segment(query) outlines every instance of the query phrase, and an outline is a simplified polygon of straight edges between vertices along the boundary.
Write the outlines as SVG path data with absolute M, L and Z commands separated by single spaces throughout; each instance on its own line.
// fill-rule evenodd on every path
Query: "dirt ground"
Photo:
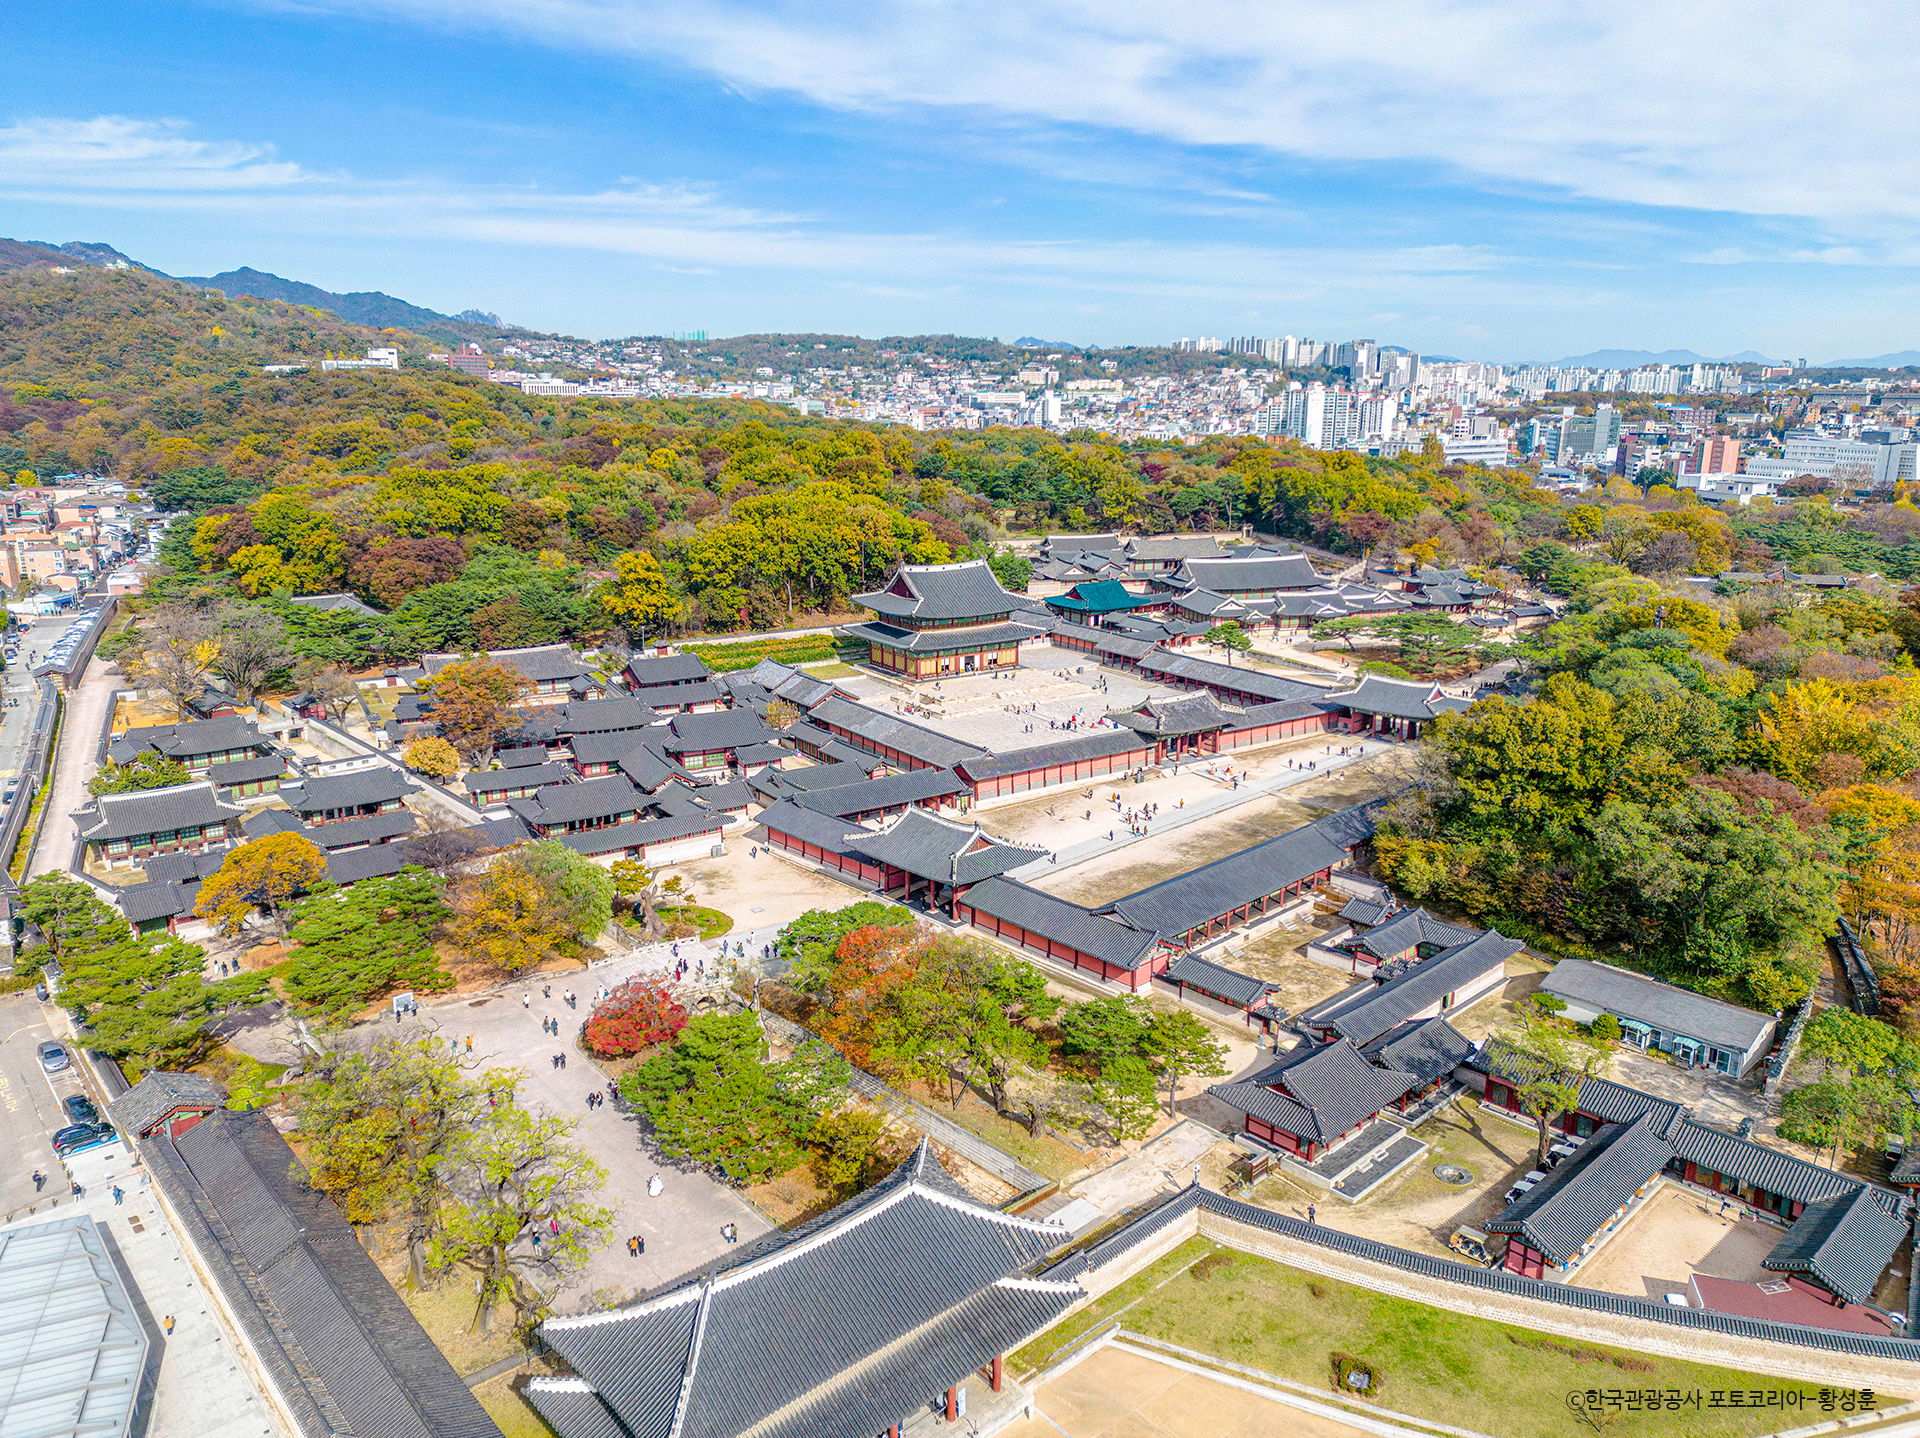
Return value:
M 1226 856 L 1348 806 L 1386 793 L 1399 785 L 1403 751 L 1383 748 L 1376 756 L 1279 794 L 1259 796 L 1229 811 L 1165 833 L 1150 844 L 1136 844 L 1084 861 L 1038 885 L 1061 897 L 1083 904 L 1101 904 Z M 1055 848 L 1112 827 L 1112 807 L 1104 801 L 1116 786 L 1097 787 L 1093 825 L 1077 818 L 1090 805 L 1077 789 L 1068 800 L 1045 799 L 988 811 L 981 818 L 990 828 L 1014 838 L 1007 817 L 1037 806 L 1042 816 L 1050 803 L 1065 809 L 1078 803 L 1075 820 L 1041 832 Z M 1118 786 L 1127 805 L 1160 802 L 1164 809 L 1178 797 L 1173 786 L 1216 785 L 1183 765 L 1181 776 Z M 1257 750 L 1250 756 L 1230 755 L 1235 770 L 1258 780 L 1303 750 L 1296 747 Z
M 1035 1417 L 1021 1420 L 1001 1431 L 1012 1438 L 1168 1438 L 1191 1438 L 1202 1434 L 1228 1438 L 1357 1438 L 1358 1428 L 1109 1346 L 1079 1363 L 1035 1393 Z
M 1669 1185 L 1649 1199 L 1574 1277 L 1575 1286 L 1655 1300 L 1668 1291 L 1691 1295 L 1688 1280 L 1694 1272 L 1748 1283 L 1776 1277 L 1761 1267 L 1761 1262 L 1783 1238 L 1782 1229 L 1754 1221 L 1720 1217 L 1717 1205 L 1698 1193 Z
M 1237 936 L 1206 955 L 1209 960 L 1279 985 L 1278 1003 L 1295 1015 L 1352 985 L 1358 980 L 1311 959 L 1305 953 L 1307 946 L 1344 925 L 1329 915 L 1317 914 L 1310 920 L 1290 929 L 1276 922 Z
M 696 903 L 729 913 L 741 931 L 784 924 L 811 909 L 841 909 L 870 895 L 825 873 L 800 864 L 766 848 L 763 827 L 752 825 L 728 833 L 723 856 L 672 864 L 667 871 L 689 884 Z M 757 857 L 749 851 L 759 848 Z
M 1503 1208 L 1505 1191 L 1534 1165 L 1535 1138 L 1517 1125 L 1480 1113 L 1478 1105 L 1464 1098 L 1416 1130 L 1414 1135 L 1429 1144 L 1429 1151 L 1382 1189 L 1354 1205 L 1278 1173 L 1261 1181 L 1255 1192 L 1254 1203 L 1303 1218 L 1311 1202 L 1320 1224 L 1419 1252 L 1445 1255 L 1448 1236 L 1460 1225 L 1479 1227 Z M 1476 1176 L 1472 1184 L 1458 1187 L 1446 1184 L 1433 1175 L 1433 1168 L 1445 1162 L 1465 1167 Z

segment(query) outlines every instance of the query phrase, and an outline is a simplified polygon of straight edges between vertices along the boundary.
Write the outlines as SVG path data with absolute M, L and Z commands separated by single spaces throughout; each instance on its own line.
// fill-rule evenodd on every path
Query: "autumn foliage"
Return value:
M 673 1040 L 688 1021 L 685 1011 L 662 985 L 647 979 L 631 979 L 620 985 L 594 1009 L 585 1026 L 584 1045 L 591 1053 L 606 1058 L 628 1057 Z

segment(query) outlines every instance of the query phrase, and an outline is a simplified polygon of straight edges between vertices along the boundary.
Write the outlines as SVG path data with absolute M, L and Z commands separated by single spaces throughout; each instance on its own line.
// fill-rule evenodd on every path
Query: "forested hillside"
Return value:
M 1567 498 L 1532 488 L 1528 471 L 1446 466 L 1437 446 L 1398 462 L 1232 436 L 1172 448 L 1021 428 L 945 434 L 814 418 L 762 403 L 543 399 L 427 364 L 420 336 L 357 328 L 285 303 L 229 301 L 136 270 L 0 276 L 0 465 L 10 472 L 111 471 L 193 517 L 174 526 L 128 662 L 206 629 L 248 636 L 249 684 L 314 682 L 316 673 L 442 650 L 775 626 L 843 606 L 897 563 L 990 553 L 1014 584 L 1022 566 L 1000 549 L 1013 530 L 1214 528 L 1245 523 L 1358 556 L 1474 566 L 1509 590 L 1525 581 L 1566 601 L 1568 617 L 1517 647 L 1531 701 L 1491 699 L 1435 728 L 1426 774 L 1380 839 L 1381 866 L 1405 894 L 1569 950 L 1628 956 L 1675 978 L 1770 1010 L 1804 992 L 1837 912 L 1851 912 L 1884 962 L 1893 1010 L 1920 1018 L 1920 785 L 1920 613 L 1884 578 L 1820 596 L 1788 583 L 1688 581 L 1686 575 L 1774 565 L 1915 574 L 1920 512 L 1911 501 L 1839 509 L 1822 493 L 1728 517 L 1670 489 L 1614 480 L 1604 490 Z M 402 348 L 402 370 L 264 375 L 260 366 L 379 343 Z M 1390 619 L 1369 636 L 1411 663 L 1458 627 Z M 377 613 L 317 612 L 289 598 L 345 589 Z

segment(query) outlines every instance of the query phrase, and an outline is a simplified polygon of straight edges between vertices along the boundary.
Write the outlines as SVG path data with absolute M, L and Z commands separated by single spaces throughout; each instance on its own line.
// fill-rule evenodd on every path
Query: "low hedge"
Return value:
M 818 635 L 793 638 L 757 640 L 690 646 L 687 652 L 697 656 L 715 672 L 728 672 L 749 669 L 766 659 L 789 665 L 811 662 L 830 661 L 838 657 L 838 645 L 830 632 Z

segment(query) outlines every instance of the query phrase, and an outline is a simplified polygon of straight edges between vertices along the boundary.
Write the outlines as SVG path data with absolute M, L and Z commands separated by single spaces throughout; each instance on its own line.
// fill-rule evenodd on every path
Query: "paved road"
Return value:
M 71 1195 L 63 1167 L 52 1151 L 49 1135 L 67 1123 L 59 1102 L 70 1094 L 87 1093 L 77 1068 L 50 1078 L 38 1063 L 37 1046 L 48 1038 L 65 1038 L 50 1026 L 50 1011 L 29 992 L 0 998 L 0 1148 L 9 1158 L 0 1168 L 0 1218 Z M 48 1178 L 44 1187 L 36 1192 L 30 1176 L 37 1168 Z M 101 1095 L 90 1093 L 97 1105 Z
M 605 1077 L 572 1042 L 598 984 L 614 985 L 635 972 L 664 970 L 673 964 L 670 948 L 661 946 L 624 956 L 587 974 L 573 974 L 551 983 L 552 997 L 542 997 L 542 983 L 517 985 L 504 993 L 478 999 L 454 999 L 424 1008 L 426 1025 L 462 1044 L 472 1035 L 475 1055 L 488 1067 L 517 1067 L 524 1075 L 523 1100 L 578 1120 L 577 1138 L 609 1172 L 601 1201 L 615 1211 L 614 1239 L 568 1282 L 554 1304 L 561 1313 L 586 1311 L 612 1300 L 627 1301 L 726 1252 L 721 1226 L 734 1224 L 742 1242 L 766 1232 L 770 1226 L 731 1189 L 695 1166 L 660 1155 L 642 1119 L 615 1101 L 589 1110 L 586 1095 L 605 1086 Z M 626 1237 L 637 1234 L 646 1240 L 646 1253 L 636 1260 L 626 1253 Z M 548 1016 L 560 1021 L 561 1037 L 544 1034 L 539 1021 Z M 684 956 L 710 955 L 712 946 L 682 944 Z M 569 986 L 579 995 L 579 1007 L 570 1010 L 560 997 Z M 648 1180 L 658 1174 L 665 1188 L 659 1196 L 647 1195 Z M 765 938 L 757 932 L 736 936 L 754 947 Z M 569 1067 L 556 1069 L 551 1056 L 565 1051 Z
M 108 675 L 108 664 L 97 656 L 90 661 L 77 688 L 69 693 L 55 765 L 54 784 L 29 869 L 29 876 L 69 870 L 77 826 L 71 816 L 87 801 L 86 785 L 95 772 L 99 736 L 115 691 L 124 681 Z

